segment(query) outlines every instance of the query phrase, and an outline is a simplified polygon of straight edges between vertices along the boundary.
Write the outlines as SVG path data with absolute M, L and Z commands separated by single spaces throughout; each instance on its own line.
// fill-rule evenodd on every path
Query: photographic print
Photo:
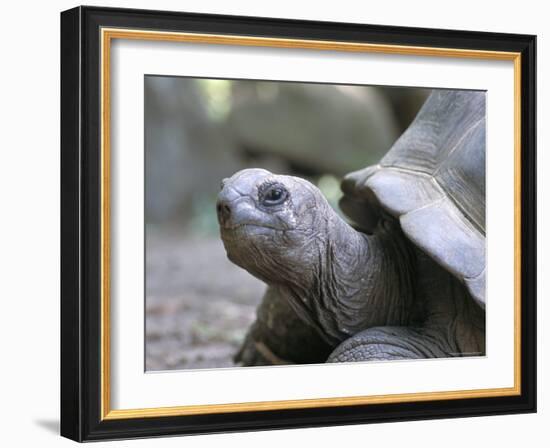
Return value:
M 80 441 L 534 412 L 536 408 L 536 359 L 535 36 L 372 25 L 84 7 L 77 7 L 61 14 L 61 225 L 61 434 Z
M 146 238 L 145 357 L 146 371 L 302 364 L 342 363 L 485 356 L 485 209 L 486 95 L 484 91 L 157 76 L 145 77 L 145 204 Z

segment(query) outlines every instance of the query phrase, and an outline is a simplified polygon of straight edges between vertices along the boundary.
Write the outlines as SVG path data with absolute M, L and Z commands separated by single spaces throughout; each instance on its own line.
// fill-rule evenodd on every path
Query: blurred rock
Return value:
M 178 221 L 210 235 L 217 224 L 212 207 L 221 179 L 247 167 L 261 167 L 275 172 L 300 175 L 315 181 L 325 175 L 339 176 L 377 161 L 392 144 L 420 107 L 428 91 L 417 89 L 258 81 L 242 81 L 146 76 L 145 81 L 145 214 L 148 223 L 163 225 Z
M 264 82 L 250 83 L 234 83 L 234 106 L 228 117 L 229 128 L 233 134 L 234 138 L 247 153 L 253 156 L 266 155 L 287 160 L 291 167 L 300 174 L 317 175 L 328 173 L 340 175 L 377 161 L 387 150 L 398 136 L 399 130 L 390 103 L 375 88 L 359 86 L 344 86 Z
M 192 203 L 197 192 L 216 191 L 222 178 L 231 174 L 240 167 L 229 135 L 225 132 L 224 127 L 211 120 L 203 98 L 195 80 L 183 78 L 147 76 L 145 80 L 145 172 L 146 183 L 145 200 L 146 219 L 149 221 L 164 222 L 176 219 L 185 221 L 188 217 L 187 209 Z
M 414 88 L 386 87 L 378 87 L 378 91 L 387 98 L 392 108 L 400 128 L 400 134 L 408 127 L 429 95 L 432 89 Z

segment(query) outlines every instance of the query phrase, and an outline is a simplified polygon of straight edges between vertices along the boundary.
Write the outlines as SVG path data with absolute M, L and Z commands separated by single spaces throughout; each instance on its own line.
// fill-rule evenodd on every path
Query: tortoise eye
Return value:
M 288 198 L 288 194 L 287 190 L 283 187 L 278 185 L 274 185 L 265 190 L 262 195 L 261 201 L 263 205 L 268 206 L 278 205 L 282 203 Z

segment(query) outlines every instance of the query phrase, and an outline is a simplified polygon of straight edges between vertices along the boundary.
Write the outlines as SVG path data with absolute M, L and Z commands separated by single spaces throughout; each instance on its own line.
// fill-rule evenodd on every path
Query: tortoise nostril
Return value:
M 230 206 L 224 203 L 220 202 L 218 202 L 217 207 L 217 211 L 218 217 L 221 223 L 225 222 L 230 218 L 231 214 L 231 210 Z

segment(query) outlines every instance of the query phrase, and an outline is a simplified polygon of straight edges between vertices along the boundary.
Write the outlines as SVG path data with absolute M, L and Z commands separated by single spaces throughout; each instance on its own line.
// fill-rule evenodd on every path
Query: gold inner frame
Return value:
M 101 419 L 118 419 L 192 415 L 250 411 L 275 410 L 423 401 L 521 395 L 521 318 L 521 238 L 521 53 L 462 49 L 344 42 L 313 40 L 269 38 L 242 36 L 150 31 L 131 29 L 101 28 L 101 222 L 101 382 Z M 513 61 L 514 65 L 514 279 L 514 387 L 502 388 L 361 396 L 217 404 L 162 407 L 131 409 L 111 409 L 110 370 L 110 158 L 110 52 L 112 39 L 164 41 L 206 44 L 285 48 L 427 56 Z

